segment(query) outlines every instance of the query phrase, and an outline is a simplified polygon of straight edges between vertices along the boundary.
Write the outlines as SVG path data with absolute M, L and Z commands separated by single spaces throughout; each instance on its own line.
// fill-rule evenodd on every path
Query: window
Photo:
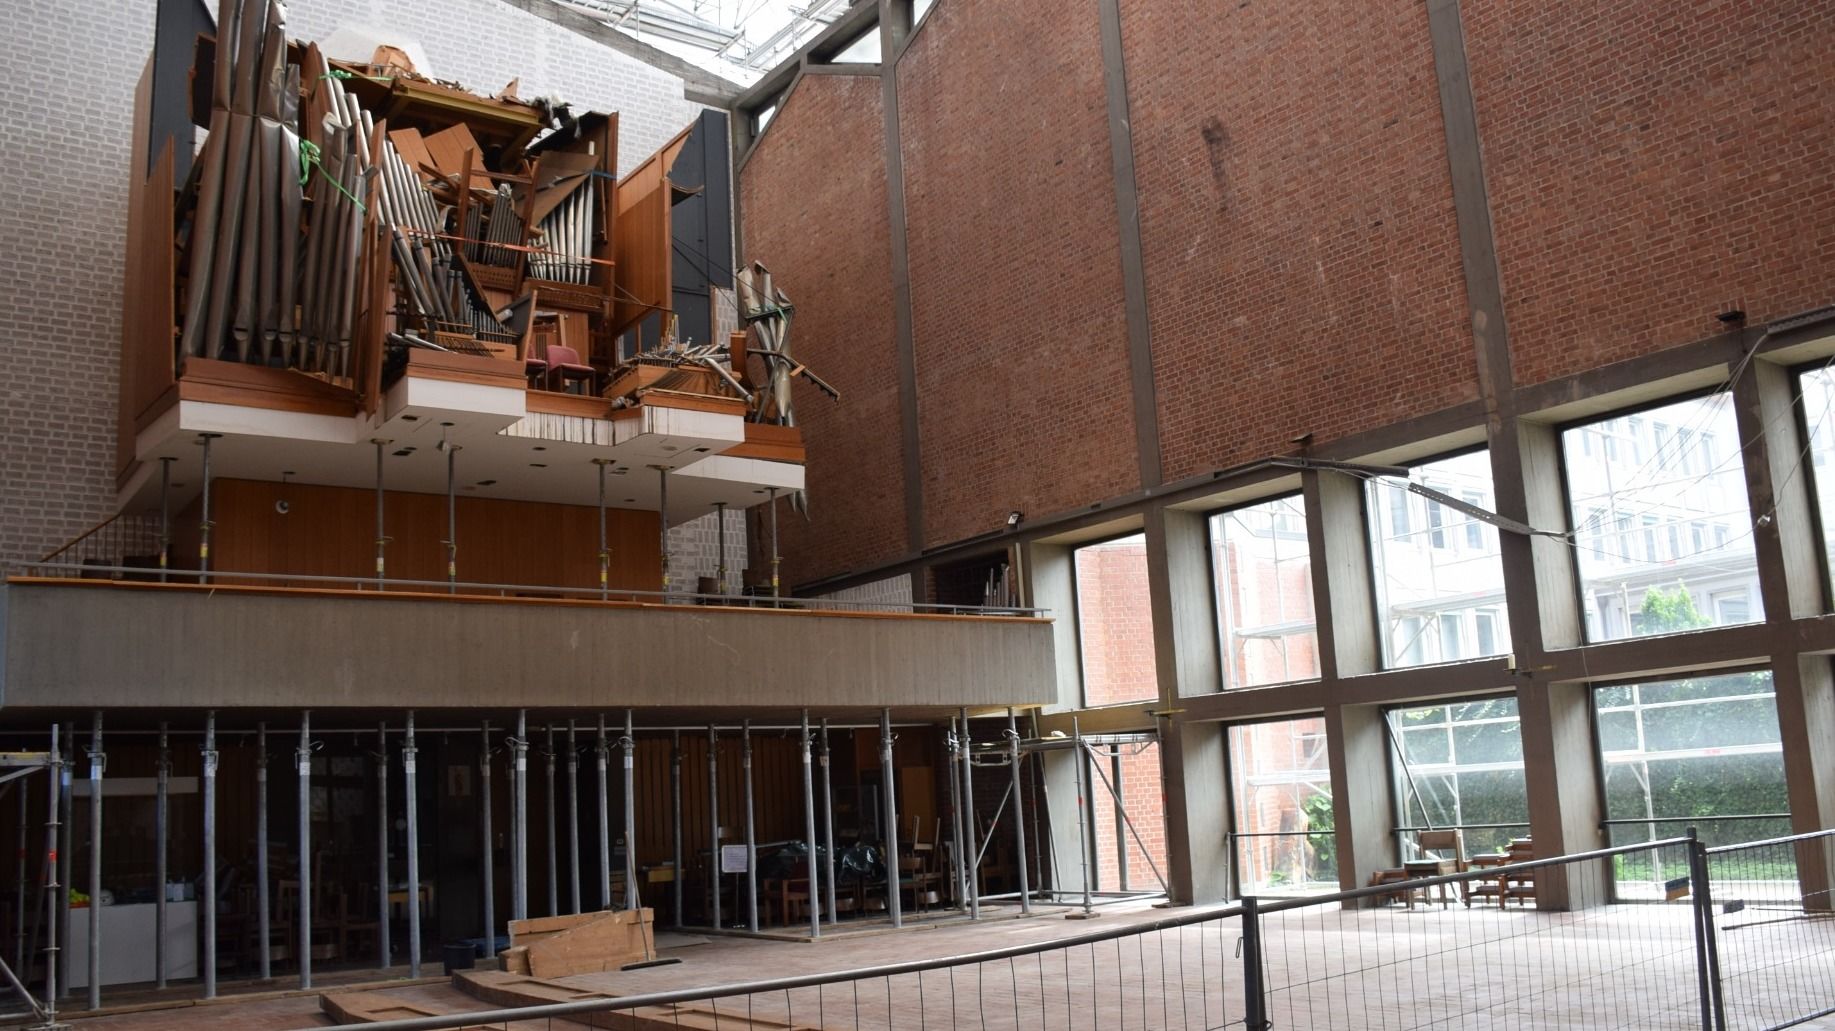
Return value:
M 858 63 L 875 64 L 881 61 L 882 55 L 881 34 L 878 26 L 874 26 L 851 42 L 831 58 L 831 63 Z
M 1405 482 L 1389 478 L 1373 478 L 1366 485 L 1366 509 L 1371 513 L 1372 565 L 1386 665 L 1395 668 L 1507 653 L 1509 644 L 1503 622 L 1494 622 L 1491 647 L 1480 652 L 1472 629 L 1474 612 L 1485 608 L 1501 614 L 1504 602 L 1503 570 L 1494 532 L 1466 513 L 1410 492 Z M 1478 451 L 1421 464 L 1410 469 L 1410 479 L 1485 510 L 1494 506 L 1488 454 Z M 1426 507 L 1425 529 L 1417 532 L 1392 514 L 1414 500 Z M 1389 511 L 1391 532 L 1384 533 L 1373 513 Z M 1447 539 L 1464 541 L 1466 546 L 1446 548 Z
M 934 4 L 935 0 L 914 0 L 912 8 L 911 20 L 914 25 L 923 19 L 926 14 Z
M 1773 685 L 1769 670 L 1600 687 L 1593 694 L 1608 823 L 1614 845 L 1680 835 L 1691 824 L 1709 845 L 1789 834 L 1788 803 Z M 1646 897 L 1661 893 L 1664 880 L 1687 872 L 1655 868 L 1648 855 L 1621 859 L 1617 870 L 1619 894 Z
M 1158 695 L 1144 534 L 1138 534 L 1084 546 L 1073 552 L 1079 639 L 1085 704 L 1091 706 L 1155 699 Z
M 1160 878 L 1167 868 L 1164 799 L 1158 742 L 1126 742 L 1092 746 L 1088 776 L 1092 841 L 1095 847 L 1096 889 L 1106 891 L 1164 891 Z M 1121 815 L 1117 813 L 1116 796 L 1121 798 Z M 1142 852 L 1143 843 L 1152 852 Z
M 1573 426 L 1562 433 L 1570 516 L 1574 525 L 1602 510 L 1615 530 L 1602 547 L 1591 541 L 1575 550 L 1588 641 L 1601 641 L 1763 620 L 1758 598 L 1756 562 L 1750 533 L 1731 530 L 1751 523 L 1739 448 L 1718 448 L 1717 441 L 1739 439 L 1730 394 L 1722 393 L 1667 404 L 1644 415 L 1651 420 L 1656 446 L 1639 460 L 1626 448 L 1619 463 L 1588 456 L 1581 442 L 1593 426 Z M 1725 595 L 1752 599 L 1748 605 L 1717 606 L 1708 602 Z
M 1467 854 L 1501 850 L 1511 838 L 1527 834 L 1528 810 L 1520 725 L 1515 697 L 1503 696 L 1424 707 L 1392 709 L 1386 714 L 1391 746 L 1390 761 L 1402 828 L 1463 829 Z M 1405 857 L 1412 858 L 1414 830 L 1400 832 Z
M 1329 765 L 1323 718 L 1231 725 L 1228 737 L 1234 824 L 1236 871 L 1239 894 L 1315 893 L 1339 890 Z
M 1318 678 L 1319 668 L 1309 553 L 1302 502 L 1296 495 L 1222 512 L 1211 518 L 1209 529 L 1221 648 L 1226 658 L 1223 687 L 1229 689 Z

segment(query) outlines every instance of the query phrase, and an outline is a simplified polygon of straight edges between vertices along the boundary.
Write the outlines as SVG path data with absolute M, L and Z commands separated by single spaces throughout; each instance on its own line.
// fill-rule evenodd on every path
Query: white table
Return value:
M 99 908 L 101 933 L 100 980 L 103 985 L 155 982 L 155 950 L 156 906 L 152 903 L 139 904 L 103 906 Z M 173 980 L 198 977 L 197 948 L 198 903 L 194 901 L 167 902 L 166 954 L 167 976 Z M 89 908 L 71 908 L 69 938 L 62 945 L 69 960 L 69 983 L 74 989 L 88 985 Z

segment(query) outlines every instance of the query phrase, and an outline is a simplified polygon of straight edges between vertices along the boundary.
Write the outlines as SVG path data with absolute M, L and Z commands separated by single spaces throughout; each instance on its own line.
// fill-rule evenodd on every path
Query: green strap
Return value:
M 312 170 L 316 168 L 325 180 L 357 206 L 358 210 L 367 213 L 367 209 L 364 203 L 324 171 L 321 159 L 321 148 L 310 141 L 302 139 L 300 143 L 300 172 L 299 185 L 303 187 L 309 182 Z

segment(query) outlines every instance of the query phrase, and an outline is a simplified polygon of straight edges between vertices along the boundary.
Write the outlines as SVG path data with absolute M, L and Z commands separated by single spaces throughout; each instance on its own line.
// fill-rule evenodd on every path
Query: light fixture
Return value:
M 1007 529 L 1011 530 L 1016 528 L 1024 518 L 1023 512 L 1019 510 L 1011 510 L 1007 516 L 1006 521 L 1006 525 Z

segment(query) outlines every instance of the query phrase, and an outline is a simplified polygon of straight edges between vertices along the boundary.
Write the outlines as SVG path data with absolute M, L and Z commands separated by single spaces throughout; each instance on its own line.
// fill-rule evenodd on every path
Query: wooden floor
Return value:
M 1687 905 L 1621 905 L 1564 915 L 1452 906 L 1351 911 L 1325 907 L 1268 916 L 1264 925 L 1269 1017 L 1276 1028 L 1365 1029 L 1567 1027 L 1699 1029 L 1692 927 Z M 1223 1028 L 1243 1021 L 1239 922 L 1232 918 L 1025 957 L 914 975 L 717 1001 L 720 1012 L 822 1028 Z M 663 951 L 683 962 L 644 970 L 565 978 L 574 987 L 623 995 L 742 982 L 1038 943 L 1182 913 L 1130 903 L 1101 909 L 1096 920 L 1074 921 L 1052 914 L 802 943 L 727 937 Z M 1761 1027 L 1835 1004 L 1835 919 L 1805 920 L 1752 910 L 1719 919 L 1730 1027 Z M 287 1029 L 326 1026 L 315 997 L 219 1002 L 77 1020 L 85 1031 L 108 1029 Z M 392 988 L 406 1001 L 442 1011 L 484 1007 L 452 985 Z M 1799 1025 L 1835 1030 L 1835 1018 Z

